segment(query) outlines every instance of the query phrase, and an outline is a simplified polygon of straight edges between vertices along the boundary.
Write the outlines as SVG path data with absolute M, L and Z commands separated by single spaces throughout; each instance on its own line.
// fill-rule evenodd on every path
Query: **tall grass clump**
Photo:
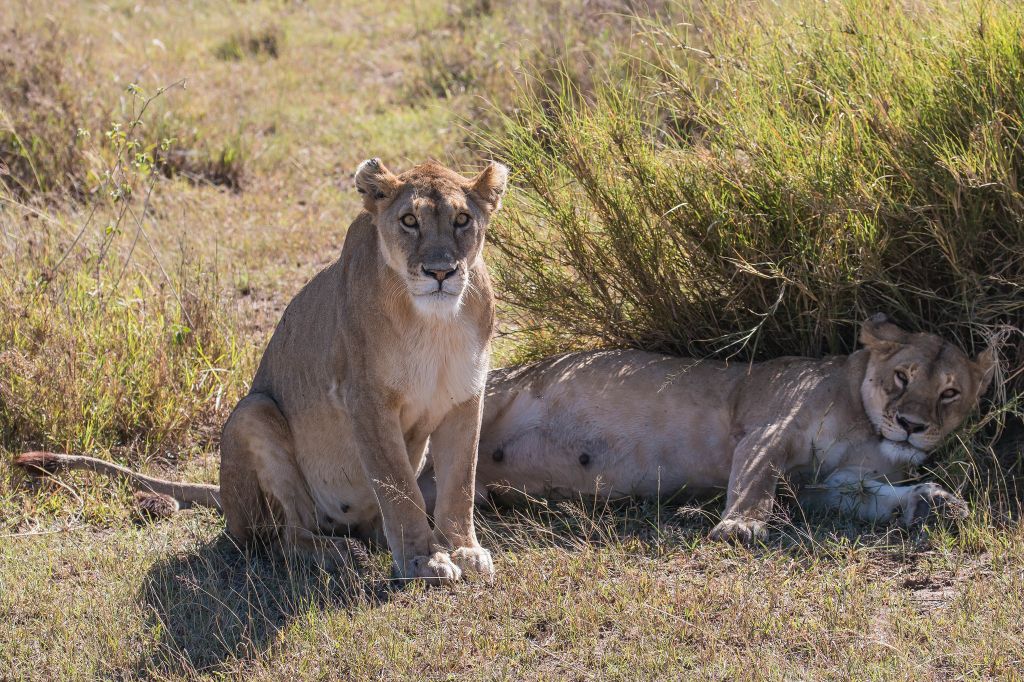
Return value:
M 492 232 L 499 290 L 521 358 L 587 346 L 623 346 L 742 361 L 791 354 L 819 355 L 853 351 L 858 321 L 881 310 L 910 329 L 936 332 L 976 353 L 996 334 L 1004 340 L 1000 404 L 1019 412 L 1024 368 L 1024 205 L 1020 179 L 1024 160 L 1024 10 L 1014 5 L 890 3 L 879 0 L 849 0 L 840 3 L 724 4 L 678 24 L 638 23 L 646 47 L 585 96 L 567 80 L 542 91 L 525 87 L 500 130 L 482 134 L 487 145 L 515 169 L 522 188 Z
M 283 40 L 283 33 L 279 26 L 269 25 L 258 30 L 244 29 L 235 32 L 215 47 L 213 51 L 216 58 L 225 61 L 238 61 L 247 57 L 275 59 L 279 57 Z
M 170 144 L 149 143 L 143 118 L 163 89 L 148 97 L 132 84 L 125 95 L 132 102 L 125 120 L 113 123 L 102 137 L 102 155 L 111 160 L 101 172 L 94 172 L 85 203 L 35 204 L 22 200 L 17 190 L 0 191 L 0 445 L 5 449 L 47 448 L 103 455 L 112 451 L 131 464 L 152 455 L 206 447 L 215 437 L 226 414 L 242 390 L 232 370 L 246 359 L 233 333 L 233 313 L 224 297 L 216 272 L 183 249 L 176 261 L 154 245 L 161 226 L 150 208 L 151 197 L 165 181 L 157 155 Z
M 91 163 L 81 139 L 98 114 L 95 102 L 82 96 L 82 85 L 77 75 L 84 68 L 82 52 L 62 31 L 51 25 L 42 32 L 21 32 L 11 29 L 0 34 L 5 46 L 0 62 L 0 189 L 23 198 L 59 192 L 79 196 L 85 191 Z

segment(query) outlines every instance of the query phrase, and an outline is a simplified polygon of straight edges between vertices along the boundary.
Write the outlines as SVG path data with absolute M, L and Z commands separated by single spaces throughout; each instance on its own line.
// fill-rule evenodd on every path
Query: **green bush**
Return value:
M 732 3 L 681 24 L 641 23 L 646 47 L 600 82 L 593 95 L 582 94 L 567 80 L 543 91 L 525 87 L 499 130 L 482 133 L 484 143 L 514 168 L 521 188 L 493 229 L 496 280 L 518 360 L 578 347 L 619 346 L 743 360 L 795 354 L 817 356 L 854 350 L 857 323 L 881 310 L 910 329 L 935 332 L 977 353 L 999 329 L 1004 333 L 1002 390 L 1010 389 L 1009 410 L 1018 409 L 1024 370 L 1024 201 L 1020 180 L 1024 159 L 1024 9 L 1013 5 L 914 7 L 878 0 L 825 4 L 805 2 L 752 10 L 750 3 Z

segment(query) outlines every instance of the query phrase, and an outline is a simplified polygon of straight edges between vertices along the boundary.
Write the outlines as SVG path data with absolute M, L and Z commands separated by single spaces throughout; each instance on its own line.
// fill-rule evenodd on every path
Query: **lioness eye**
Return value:
M 453 224 L 457 227 L 464 227 L 468 224 L 470 220 L 470 216 L 465 213 L 459 213 L 456 217 Z
M 908 382 L 908 378 L 905 372 L 901 370 L 896 370 L 895 375 L 895 381 L 897 385 L 901 388 L 905 387 Z
M 407 228 L 415 228 L 418 226 L 418 222 L 415 216 L 410 213 L 408 213 L 401 216 L 400 221 L 403 226 Z
M 959 395 L 959 391 L 953 388 L 949 388 L 942 392 L 941 399 L 945 401 L 949 401 L 955 398 Z

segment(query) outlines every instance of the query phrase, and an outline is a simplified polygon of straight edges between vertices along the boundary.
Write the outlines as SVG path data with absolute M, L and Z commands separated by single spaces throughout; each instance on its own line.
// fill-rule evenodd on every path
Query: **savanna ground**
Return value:
M 1024 313 L 1024 15 L 1014 3 L 814 2 L 438 2 L 13 2 L 0 4 L 0 555 L 0 679 L 507 679 L 1021 679 L 1024 675 L 1024 533 L 1020 525 L 1022 462 L 1020 427 Z M 138 517 L 126 488 L 78 476 L 33 486 L 10 470 L 10 456 L 29 447 L 84 452 L 168 475 L 215 482 L 219 428 L 252 376 L 259 354 L 286 302 L 311 275 L 335 258 L 358 205 L 350 174 L 369 155 L 400 169 L 432 156 L 469 173 L 493 156 L 512 166 L 514 186 L 488 251 L 502 299 L 497 362 L 513 362 L 572 347 L 631 346 L 737 359 L 850 351 L 859 318 L 881 309 L 909 327 L 941 333 L 974 353 L 995 336 L 1004 350 L 997 388 L 928 472 L 969 498 L 974 512 L 962 525 L 907 531 L 815 517 L 786 506 L 768 543 L 754 548 L 724 547 L 705 538 L 722 504 L 566 503 L 480 511 L 482 539 L 496 553 L 498 581 L 433 590 L 392 584 L 383 553 L 366 553 L 354 574 L 337 575 L 229 542 L 216 515 L 196 510 L 155 522 Z

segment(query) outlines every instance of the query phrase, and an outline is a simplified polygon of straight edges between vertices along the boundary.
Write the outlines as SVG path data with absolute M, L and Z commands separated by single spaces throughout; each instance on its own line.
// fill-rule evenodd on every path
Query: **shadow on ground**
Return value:
M 145 577 L 139 598 L 149 616 L 158 645 L 143 653 L 135 667 L 141 678 L 158 671 L 163 677 L 231 671 L 240 663 L 267 653 L 290 623 L 311 613 L 373 609 L 387 603 L 403 584 L 389 579 L 389 553 L 378 550 L 354 558 L 353 568 L 331 573 L 306 560 L 285 557 L 268 547 L 240 547 L 223 531 L 212 539 L 156 562 Z M 611 503 L 578 500 L 491 507 L 478 515 L 481 542 L 500 555 L 525 550 L 558 549 L 568 551 L 611 546 L 614 550 L 657 554 L 656 546 L 666 540 L 665 530 L 674 528 L 659 517 L 660 504 L 635 500 Z M 691 538 L 703 537 L 710 526 L 695 518 L 680 516 Z M 665 506 L 665 515 L 677 514 L 678 506 Z
M 157 669 L 163 674 L 227 671 L 233 664 L 254 658 L 273 647 L 279 633 L 291 622 L 313 612 L 361 610 L 385 605 L 403 585 L 388 579 L 389 555 L 380 550 L 356 559 L 357 569 L 329 573 L 309 562 L 285 558 L 266 548 L 239 548 L 224 532 L 197 548 L 158 562 L 147 575 L 140 598 L 149 609 L 160 644 L 142 657 L 137 665 L 140 676 Z M 540 501 L 482 508 L 477 529 L 482 543 L 496 552 L 501 571 L 501 554 L 552 549 L 571 552 L 604 549 L 655 558 L 678 552 L 700 551 L 722 510 L 722 499 L 701 504 L 636 500 L 612 502 L 580 499 L 556 502 Z M 781 554 L 800 559 L 848 561 L 851 545 L 874 552 L 886 562 L 913 563 L 915 554 L 930 547 L 929 530 L 906 531 L 892 526 L 869 526 L 833 516 L 806 516 L 791 503 L 782 507 L 767 541 L 749 550 L 754 554 Z
M 272 646 L 279 632 L 295 619 L 312 612 L 371 607 L 386 603 L 398 586 L 388 579 L 385 568 L 372 563 L 380 554 L 354 559 L 354 568 L 329 573 L 308 560 L 286 558 L 265 547 L 240 547 L 224 532 L 212 540 L 191 551 L 157 562 L 146 576 L 141 592 L 141 602 L 149 608 L 152 623 L 160 641 L 159 646 L 144 654 L 137 666 L 140 674 L 155 670 L 165 673 L 189 673 L 218 670 L 226 661 L 251 659 Z

